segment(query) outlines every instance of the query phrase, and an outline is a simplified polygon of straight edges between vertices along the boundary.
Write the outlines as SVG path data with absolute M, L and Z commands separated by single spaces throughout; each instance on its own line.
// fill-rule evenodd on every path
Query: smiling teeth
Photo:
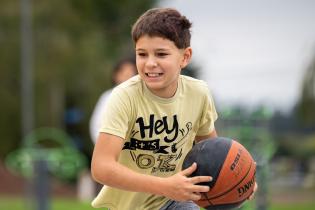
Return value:
M 157 73 L 148 73 L 146 74 L 150 77 L 157 77 L 161 74 Z

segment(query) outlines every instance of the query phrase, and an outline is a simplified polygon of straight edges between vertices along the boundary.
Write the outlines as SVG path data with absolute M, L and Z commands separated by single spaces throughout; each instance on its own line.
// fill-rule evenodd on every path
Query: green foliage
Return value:
M 315 104 L 315 57 L 314 57 L 308 68 L 304 78 L 303 86 L 300 99 L 297 105 L 297 113 L 299 117 L 299 118 L 304 125 L 314 127 L 315 123 L 315 108 L 314 110 Z
M 63 0 L 45 1 L 33 0 L 32 5 L 32 17 L 34 64 L 33 74 L 34 78 L 34 93 L 35 127 L 48 126 L 52 127 L 65 128 L 64 121 L 64 112 L 70 102 L 84 113 L 84 118 L 78 127 L 79 133 L 84 139 L 84 148 L 86 153 L 90 153 L 91 145 L 88 130 L 88 123 L 91 112 L 100 94 L 111 86 L 111 70 L 115 60 L 133 51 L 133 45 L 130 36 L 131 26 L 138 16 L 153 5 L 157 1 L 138 0 L 134 1 L 120 0 L 115 1 L 101 0 L 61 1 Z M 0 159 L 19 145 L 22 138 L 20 120 L 21 116 L 20 85 L 21 81 L 20 74 L 20 1 L 2 0 L 0 10 L 0 43 L 1 47 L 0 56 L 0 95 L 1 101 L 0 134 L 3 140 L 0 150 Z
M 5 160 L 7 168 L 11 170 L 12 173 L 30 178 L 34 177 L 34 162 L 46 161 L 47 166 L 47 170 L 53 175 L 64 181 L 69 181 L 75 179 L 82 169 L 83 170 L 87 165 L 87 160 L 79 151 L 75 149 L 71 143 L 71 138 L 64 131 L 53 128 L 42 128 L 36 129 L 26 136 L 23 142 L 23 147 L 22 147 L 10 153 Z
M 0 135 L 2 139 L 0 150 L 0 158 L 9 151 L 16 147 L 18 145 L 17 140 L 21 138 L 19 133 L 20 127 L 19 121 L 20 117 L 20 109 L 19 105 L 20 103 L 19 66 L 18 58 L 19 54 L 19 24 L 18 26 L 19 16 L 16 7 L 18 6 L 16 1 L 2 1 L 0 9 L 0 58 L 0 97 L 1 101 L 0 106 L 1 111 L 0 114 Z
M 244 108 L 236 106 L 237 107 L 232 107 L 221 110 L 219 114 L 220 117 L 216 126 L 218 130 L 219 135 L 229 137 L 237 140 L 247 148 L 254 158 L 258 165 L 264 165 L 271 159 L 275 152 L 276 148 L 276 143 L 270 131 L 269 125 L 273 114 L 270 110 L 265 107 L 258 107 L 251 111 L 245 110 Z
M 282 155 L 286 155 L 300 160 L 306 160 L 311 157 L 315 154 L 315 135 L 291 135 L 293 134 L 286 136 L 283 138 L 278 140 L 279 148 L 280 146 Z

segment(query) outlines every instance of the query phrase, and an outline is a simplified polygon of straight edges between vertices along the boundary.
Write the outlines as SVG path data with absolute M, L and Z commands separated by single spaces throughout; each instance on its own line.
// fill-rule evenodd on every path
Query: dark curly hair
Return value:
M 155 8 L 147 11 L 141 16 L 138 19 L 132 28 L 132 32 L 131 32 L 133 40 L 135 44 L 142 36 L 147 35 L 151 37 L 158 36 L 173 41 L 177 48 L 182 49 L 186 48 L 190 46 L 190 42 L 191 36 L 190 29 L 192 24 L 186 17 L 181 15 L 177 10 L 170 8 Z

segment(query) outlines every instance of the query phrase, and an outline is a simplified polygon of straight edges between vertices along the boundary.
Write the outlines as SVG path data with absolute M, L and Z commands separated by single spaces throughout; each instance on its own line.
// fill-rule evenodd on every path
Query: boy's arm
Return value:
M 206 139 L 213 138 L 217 137 L 217 133 L 215 129 L 207 135 L 203 136 L 196 136 L 195 139 L 196 144 L 197 143 L 201 141 Z
M 207 182 L 213 178 L 208 176 L 188 177 L 197 167 L 195 163 L 190 167 L 172 176 L 165 178 L 142 174 L 136 172 L 122 165 L 117 161 L 124 144 L 124 140 L 119 137 L 105 133 L 101 133 L 96 143 L 93 154 L 91 168 L 92 175 L 95 180 L 103 184 L 116 188 L 132 191 L 143 192 L 160 195 L 179 201 L 194 200 L 199 200 L 201 197 L 200 192 L 208 192 L 210 187 L 198 185 L 195 185 L 200 182 Z

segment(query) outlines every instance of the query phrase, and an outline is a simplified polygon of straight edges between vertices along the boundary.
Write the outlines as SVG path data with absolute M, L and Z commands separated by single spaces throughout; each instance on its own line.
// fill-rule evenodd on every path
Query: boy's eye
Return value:
M 156 56 L 163 57 L 164 57 L 168 55 L 167 53 L 161 52 L 156 54 L 158 55 Z
M 138 55 L 138 56 L 142 57 L 146 56 L 146 53 L 139 52 Z

